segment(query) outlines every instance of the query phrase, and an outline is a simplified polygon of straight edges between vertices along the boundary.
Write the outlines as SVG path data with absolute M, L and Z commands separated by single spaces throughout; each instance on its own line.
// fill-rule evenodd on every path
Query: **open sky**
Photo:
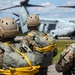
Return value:
M 51 18 L 75 18 L 75 9 L 71 8 L 59 8 L 56 6 L 65 5 L 75 5 L 75 0 L 30 0 L 29 3 L 32 4 L 44 5 L 46 7 L 37 7 L 31 8 L 33 7 L 28 8 L 29 12 L 32 14 L 40 14 L 41 18 L 42 17 L 48 18 L 46 17 Z M 20 2 L 23 0 L 0 0 L 0 9 L 3 8 L 12 6 L 20 4 Z M 18 12 L 20 8 L 15 8 L 11 9 L 2 11 L 0 11 L 0 18 L 5 17 L 14 17 L 16 16 L 11 13 L 15 12 L 13 13 L 18 13 Z

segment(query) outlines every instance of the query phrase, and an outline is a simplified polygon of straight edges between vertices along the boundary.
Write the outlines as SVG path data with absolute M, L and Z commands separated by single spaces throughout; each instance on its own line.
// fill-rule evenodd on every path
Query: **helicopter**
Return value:
M 49 33 L 53 35 L 55 39 L 58 39 L 58 37 L 66 37 L 67 36 L 71 38 L 71 39 L 75 39 L 75 22 L 74 24 L 75 20 L 74 19 L 70 19 L 64 18 L 65 19 L 57 18 L 42 18 L 41 20 L 41 24 L 39 30 Z
M 70 36 L 71 38 L 72 39 L 73 39 L 75 35 L 74 36 L 75 30 L 75 24 L 70 22 L 66 22 L 65 19 L 61 19 L 55 18 L 57 19 L 53 18 L 54 19 L 50 18 L 40 18 L 40 22 L 39 31 L 43 31 L 53 35 L 54 37 L 54 38 L 58 39 L 58 37 L 65 36 Z M 27 7 L 43 7 L 45 6 L 37 5 L 29 4 L 29 2 L 28 4 L 29 0 L 23 0 L 25 1 L 21 1 L 20 4 L 21 5 L 16 5 L 8 8 L 0 9 L 0 11 L 1 11 L 13 8 L 20 7 L 18 14 L 14 13 L 13 14 L 19 18 L 15 21 L 18 21 L 19 20 L 18 26 L 19 24 L 20 28 L 19 26 L 20 30 L 20 32 L 21 30 L 23 34 L 24 33 L 28 31 L 28 29 L 26 23 L 26 19 L 29 14 L 30 14 L 28 10 L 27 11 Z
M 20 9 L 18 13 L 19 14 L 13 13 L 11 13 L 18 17 L 19 18 L 15 21 L 18 21 L 19 20 L 18 26 L 19 24 L 20 32 L 21 30 L 23 34 L 24 32 L 28 31 L 26 24 L 25 26 L 26 22 L 26 19 L 29 14 L 28 9 L 27 11 L 27 7 L 45 7 L 41 5 L 35 5 L 27 3 L 30 1 L 28 0 L 23 0 L 25 1 L 21 1 L 19 5 L 12 6 L 7 8 L 0 9 L 0 11 L 7 10 L 8 9 L 20 7 Z

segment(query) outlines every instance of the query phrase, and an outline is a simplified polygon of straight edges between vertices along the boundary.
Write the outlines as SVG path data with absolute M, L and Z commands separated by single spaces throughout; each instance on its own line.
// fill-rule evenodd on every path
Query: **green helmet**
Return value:
M 17 24 L 15 20 L 11 18 L 3 18 L 1 19 L 0 20 L 0 37 L 2 38 L 11 37 L 15 37 L 18 33 L 19 29 Z
M 27 22 L 27 26 L 30 27 L 35 26 L 39 26 L 40 22 L 39 17 L 37 15 L 33 14 L 32 14 L 28 16 L 26 22 Z

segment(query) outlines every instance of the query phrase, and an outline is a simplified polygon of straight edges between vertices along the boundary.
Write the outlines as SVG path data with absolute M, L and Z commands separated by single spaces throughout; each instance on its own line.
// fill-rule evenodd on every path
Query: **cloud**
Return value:
M 49 12 L 55 9 L 57 7 L 49 2 L 47 2 L 45 3 L 40 4 L 46 6 L 43 8 L 38 8 L 36 9 L 40 12 L 46 12 L 44 13 Z
M 35 14 L 40 14 L 41 17 L 50 17 L 51 18 L 53 17 L 54 18 L 55 17 L 56 18 L 56 17 L 64 17 L 62 16 L 63 14 L 61 13 L 68 12 L 66 9 L 57 8 L 57 6 L 54 4 L 49 2 L 46 2 L 41 4 L 42 5 L 46 7 L 37 7 L 33 9 L 33 8 L 31 8 L 29 9 L 30 13 L 32 12 L 33 13 L 35 12 Z M 35 11 L 36 11 L 36 12 Z
M 15 5 L 19 5 L 21 0 L 0 0 L 0 8 L 10 7 L 11 6 Z
M 0 0 L 0 8 L 8 7 L 12 5 L 12 2 L 8 0 Z
M 69 1 L 65 4 L 70 5 L 75 5 L 75 0 L 67 0 Z
M 74 14 L 75 16 L 75 9 L 73 8 L 58 8 L 59 14 L 61 17 L 67 17 L 65 18 L 70 17 L 75 17 Z M 61 5 L 64 6 L 73 6 L 74 5 L 75 7 L 75 0 L 66 0 L 66 2 Z
M 19 5 L 21 3 L 18 1 L 12 3 L 15 5 Z
M 32 12 L 34 11 L 37 11 L 37 13 L 48 13 L 54 10 L 55 8 L 56 10 L 56 6 L 50 3 L 51 2 L 48 2 L 40 4 L 46 7 L 36 7 L 34 8 L 35 9 L 31 8 L 28 10 Z
M 50 2 L 45 2 L 47 3 L 43 3 L 40 5 L 49 6 L 50 4 Z
M 20 3 L 20 1 L 13 1 L 12 3 L 15 5 L 19 5 Z
M 51 14 L 47 16 L 50 18 L 60 17 L 60 14 L 56 13 L 57 14 Z

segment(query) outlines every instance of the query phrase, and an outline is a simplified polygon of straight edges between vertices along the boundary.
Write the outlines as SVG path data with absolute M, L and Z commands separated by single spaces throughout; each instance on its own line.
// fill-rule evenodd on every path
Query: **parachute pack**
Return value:
M 35 56 L 30 49 L 26 46 L 25 47 L 25 51 L 28 51 L 23 53 L 24 52 L 20 52 L 22 51 L 22 47 L 24 47 L 24 44 L 20 43 L 22 44 L 17 43 L 15 44 L 16 43 L 11 44 L 7 43 L 8 42 L 2 43 L 0 41 L 0 49 L 2 50 L 1 53 L 3 54 L 0 54 L 1 57 L 0 58 L 1 62 L 0 60 L 0 74 L 11 75 L 33 75 L 39 71 L 38 68 L 39 70 L 40 66 L 35 66 L 34 60 Z
M 25 35 L 24 40 L 27 40 L 29 46 L 35 55 L 35 63 L 37 64 L 41 63 L 39 64 L 44 67 L 47 66 L 51 65 L 52 63 L 53 56 L 53 52 L 56 47 L 55 40 L 51 34 L 47 34 L 39 31 L 33 31 L 35 30 L 28 32 L 26 36 Z

